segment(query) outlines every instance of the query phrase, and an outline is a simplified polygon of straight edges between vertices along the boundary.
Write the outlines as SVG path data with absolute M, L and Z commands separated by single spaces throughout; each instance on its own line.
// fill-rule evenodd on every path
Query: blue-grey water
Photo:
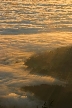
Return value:
M 10 108 L 12 106 L 17 105 L 17 108 L 23 108 L 21 107 L 29 108 L 36 107 L 36 105 L 40 104 L 41 101 L 33 97 L 34 94 L 31 94 L 27 92 L 22 92 L 19 88 L 25 85 L 29 85 L 48 84 L 57 84 L 64 85 L 65 82 L 60 81 L 57 79 L 53 78 L 49 76 L 44 76 L 32 75 L 28 73 L 30 72 L 25 70 L 24 61 L 31 55 L 35 53 L 47 50 L 50 50 L 54 48 L 61 47 L 65 46 L 72 45 L 72 1 L 70 0 L 41 0 L 0 0 L 0 101 L 3 106 L 4 104 Z

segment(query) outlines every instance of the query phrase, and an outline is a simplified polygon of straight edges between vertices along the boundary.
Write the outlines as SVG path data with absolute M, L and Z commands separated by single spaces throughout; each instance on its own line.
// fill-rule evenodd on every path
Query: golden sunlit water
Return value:
M 49 32 L 58 32 L 56 31 L 63 32 L 71 32 L 72 28 L 72 1 L 70 0 L 53 0 L 55 1 L 50 0 L 46 1 L 42 0 L 43 1 L 35 0 L 9 0 L 5 1 L 7 0 L 2 0 L 0 3 L 0 34 L 30 34 L 34 33 Z
M 64 85 L 66 83 L 64 82 L 59 80 L 51 77 L 52 76 L 45 76 L 33 75 L 29 74 L 29 71 L 25 70 L 25 68 L 24 61 L 33 54 L 35 53 L 42 52 L 47 50 L 51 50 L 58 47 L 68 46 L 72 45 L 72 0 L 53 0 L 55 1 L 49 0 L 23 0 L 0 0 L 0 99 L 2 106 L 5 102 L 5 105 L 9 108 L 11 107 L 9 106 L 17 106 L 17 108 L 29 108 L 36 107 L 37 104 L 41 105 L 41 101 L 32 96 L 34 95 L 27 92 L 22 92 L 20 89 L 20 87 L 28 85 L 50 84 Z

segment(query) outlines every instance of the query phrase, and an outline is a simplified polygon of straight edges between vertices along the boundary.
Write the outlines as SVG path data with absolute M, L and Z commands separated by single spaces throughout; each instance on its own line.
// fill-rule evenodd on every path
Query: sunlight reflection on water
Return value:
M 53 49 L 59 47 L 65 46 L 72 45 L 72 1 L 70 0 L 64 0 L 50 1 L 52 0 L 47 1 L 41 0 L 43 1 L 35 0 L 1 0 L 0 3 L 0 100 L 4 102 L 9 108 L 11 104 L 12 105 L 18 104 L 16 105 L 20 108 L 24 107 L 27 108 L 37 107 L 35 106 L 41 102 L 32 96 L 34 95 L 32 94 L 20 91 L 20 87 L 24 85 L 29 85 L 44 84 L 42 83 L 49 84 L 65 84 L 65 83 L 54 78 L 46 76 L 47 77 L 42 77 L 35 75 L 30 75 L 28 71 L 25 70 L 24 61 L 33 54 L 39 52 Z
M 5 0 L 0 2 L 0 34 L 30 34 L 34 33 L 49 32 L 54 32 L 58 31 L 67 32 L 71 32 L 72 30 L 72 2 L 69 0 L 65 1 L 67 0 L 55 1 L 56 0 L 52 1 L 51 0 L 44 2 L 46 1 L 42 1 L 42 2 L 38 0 L 33 2 L 33 0 L 31 1 L 26 1 L 28 0 L 24 1 L 23 0 L 21 1 L 17 0 L 13 1 L 14 0 L 10 1 L 9 0 L 7 1 Z

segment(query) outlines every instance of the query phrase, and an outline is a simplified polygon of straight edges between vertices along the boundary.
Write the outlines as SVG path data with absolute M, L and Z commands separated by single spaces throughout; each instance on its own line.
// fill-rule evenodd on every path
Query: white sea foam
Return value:
M 25 106 L 25 108 L 28 108 L 37 107 L 35 106 L 41 102 L 32 96 L 34 95 L 24 92 L 20 91 L 20 87 L 27 85 L 49 84 L 55 84 L 64 85 L 65 82 L 63 82 L 51 77 L 52 76 L 43 76 L 33 75 L 29 74 L 29 71 L 25 70 L 24 61 L 33 54 L 39 52 L 47 50 L 50 50 L 54 48 L 65 46 L 72 45 L 72 32 L 71 34 L 72 28 L 72 1 L 70 0 L 0 0 L 0 103 L 11 108 L 11 106 L 17 105 L 17 107 L 21 108 Z M 35 34 L 35 33 L 39 33 L 40 34 Z M 23 35 L 26 34 L 28 35 Z
M 40 101 L 33 97 L 33 94 L 25 93 L 27 92 L 22 92 L 20 89 L 20 87 L 28 85 L 32 85 L 47 84 L 53 84 L 64 85 L 65 83 L 65 82 L 57 80 L 58 79 L 53 78 L 50 76 L 43 76 L 33 75 L 29 74 L 29 71 L 25 70 L 24 61 L 31 55 L 36 52 L 47 50 L 51 50 L 53 48 L 69 45 L 71 45 L 72 43 L 72 35 L 70 34 L 65 34 L 64 32 L 63 36 L 61 32 L 61 34 L 55 33 L 57 34 L 44 34 L 32 35 L 28 35 L 10 36 L 0 36 L 0 96 L 1 104 L 8 106 L 15 105 L 19 106 L 17 107 L 24 106 L 30 108 L 34 105 L 35 106 L 40 103 Z

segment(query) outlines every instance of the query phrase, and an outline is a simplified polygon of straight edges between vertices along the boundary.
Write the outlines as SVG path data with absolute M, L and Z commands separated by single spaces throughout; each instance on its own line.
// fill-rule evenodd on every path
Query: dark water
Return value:
M 24 61 L 33 54 L 39 52 L 65 46 L 72 45 L 72 1 L 70 0 L 61 0 L 53 1 L 51 0 L 47 1 L 41 0 L 43 1 L 35 0 L 0 0 L 0 100 L 1 104 L 7 106 L 7 108 L 11 108 L 11 105 L 13 108 L 14 104 L 17 108 L 30 108 L 35 107 L 38 105 L 42 105 L 42 101 L 41 101 L 36 98 L 35 98 L 33 92 L 32 94 L 28 92 L 21 91 L 20 89 L 22 86 L 26 86 L 31 85 L 31 86 L 35 85 L 46 84 L 50 84 L 63 85 L 67 83 L 59 80 L 50 76 L 46 76 L 32 75 L 28 73 L 30 72 L 25 70 Z

